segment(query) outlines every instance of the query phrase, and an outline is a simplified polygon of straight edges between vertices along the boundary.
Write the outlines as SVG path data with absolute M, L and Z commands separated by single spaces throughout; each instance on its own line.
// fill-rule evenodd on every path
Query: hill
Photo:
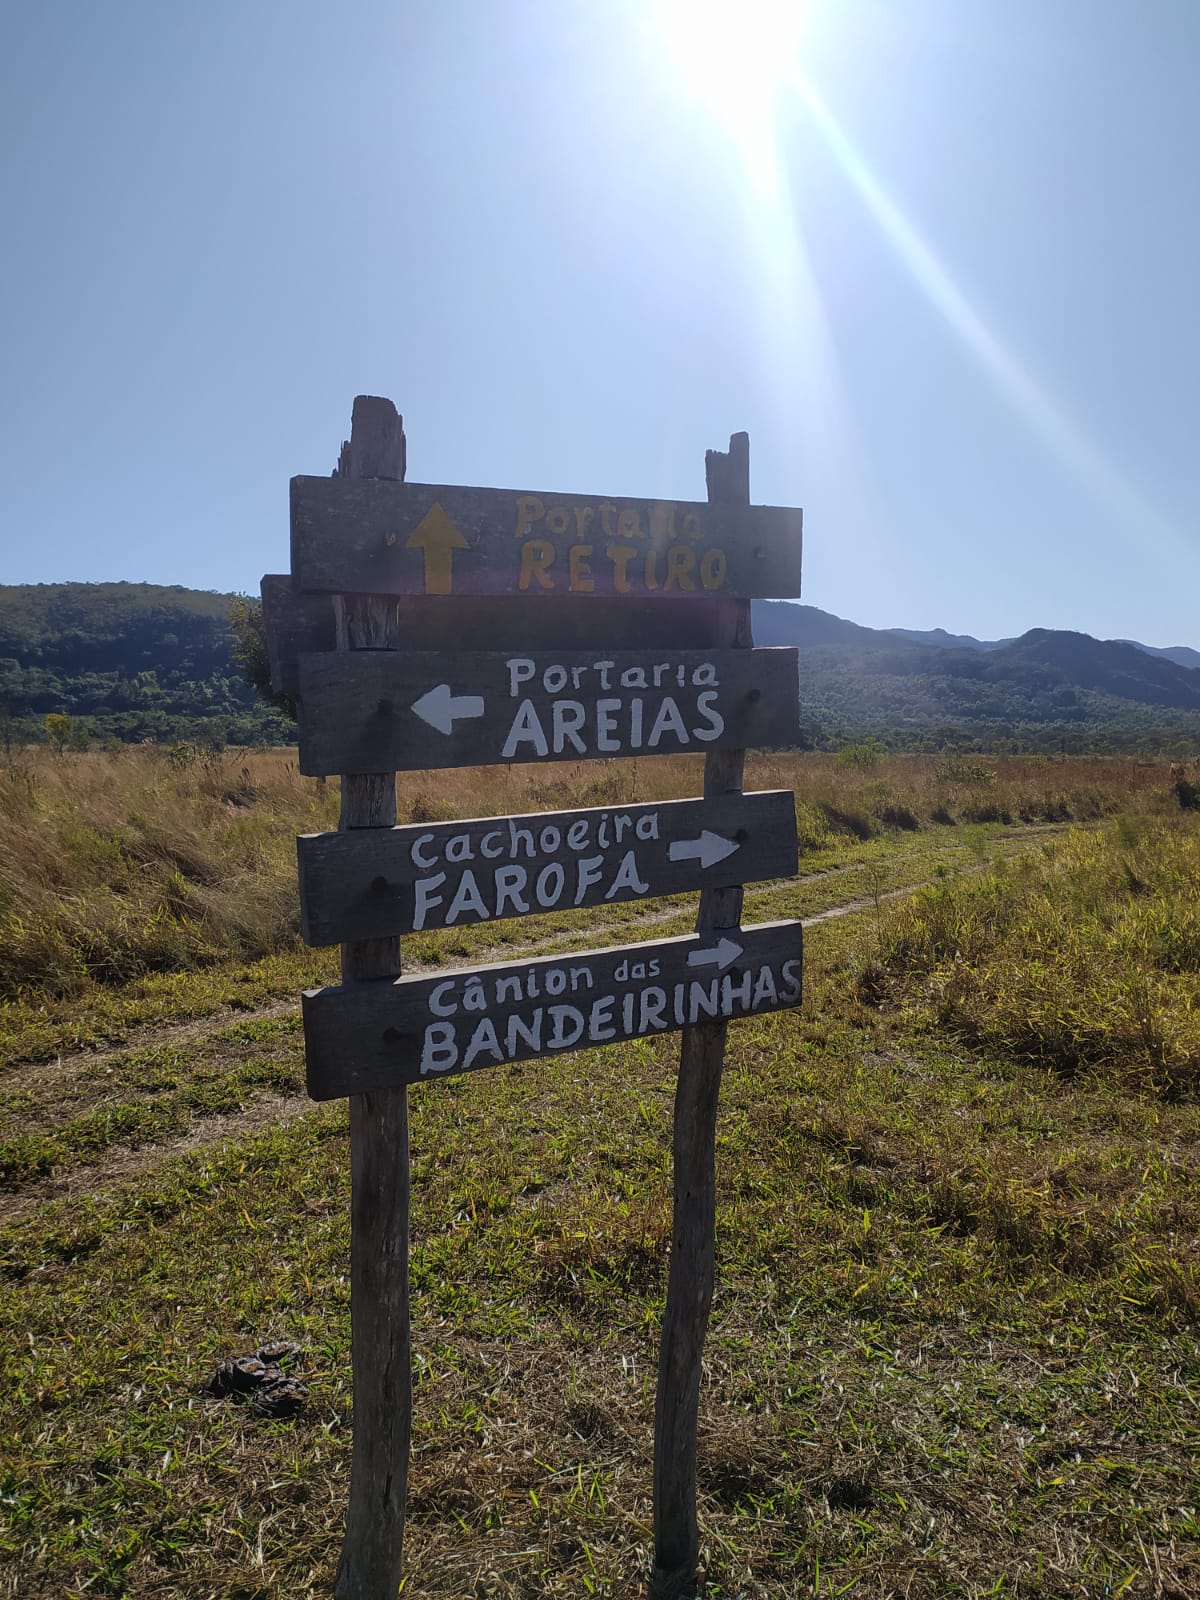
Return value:
M 754 640 L 762 645 L 791 644 L 800 649 L 803 723 L 808 742 L 831 745 L 870 735 L 907 747 L 974 742 L 992 746 L 1007 740 L 1042 749 L 1075 750 L 1094 748 L 1193 751 L 1200 743 L 1200 671 L 1127 641 L 1098 641 L 1085 634 L 1037 628 L 1016 639 L 986 644 L 937 631 L 936 637 L 865 628 L 810 607 L 759 601 L 754 607 Z
M 235 596 L 183 588 L 130 583 L 68 584 L 0 586 L 0 712 L 19 738 L 39 734 L 49 713 L 69 715 L 82 736 L 138 741 L 146 738 L 247 744 L 292 738 L 292 726 L 251 688 L 234 657 L 230 615 Z
M 801 654 L 802 743 L 834 747 L 872 735 L 897 748 L 1015 744 L 1050 750 L 1109 749 L 1189 751 L 1200 747 L 1200 672 L 1173 658 L 1193 651 L 1151 651 L 1128 641 L 1098 641 L 1083 634 L 1037 628 L 1012 641 L 984 642 L 934 629 L 931 634 L 866 628 L 809 605 L 756 601 L 754 621 L 756 643 L 797 645 Z M 41 737 L 48 712 L 71 717 L 77 737 L 251 743 L 293 740 L 294 725 L 250 687 L 234 654 L 233 595 L 142 583 L 0 586 L 0 716 L 18 737 Z

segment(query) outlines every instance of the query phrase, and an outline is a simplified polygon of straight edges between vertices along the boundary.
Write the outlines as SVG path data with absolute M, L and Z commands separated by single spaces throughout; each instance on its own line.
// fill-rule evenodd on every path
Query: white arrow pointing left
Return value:
M 740 848 L 738 842 L 727 839 L 705 828 L 697 838 L 673 841 L 669 846 L 669 860 L 698 859 L 703 870 L 726 858 Z
M 449 685 L 443 682 L 427 692 L 412 704 L 411 710 L 444 735 L 451 735 L 456 719 L 483 716 L 485 709 L 485 702 L 482 696 L 454 696 Z
M 743 947 L 733 940 L 722 937 L 716 947 L 691 951 L 688 956 L 688 966 L 715 965 L 721 972 L 743 953 Z

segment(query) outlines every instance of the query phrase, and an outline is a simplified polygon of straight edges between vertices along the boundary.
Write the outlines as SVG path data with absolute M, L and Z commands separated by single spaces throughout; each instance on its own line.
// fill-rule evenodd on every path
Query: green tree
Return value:
M 232 654 L 250 685 L 265 699 L 294 721 L 296 716 L 296 703 L 293 698 L 275 691 L 272 686 L 265 622 L 261 602 L 249 596 L 233 598 L 230 608 L 230 623 L 234 639 Z
M 47 713 L 44 719 L 44 726 L 47 738 L 57 754 L 61 756 L 73 731 L 74 726 L 72 717 L 61 713 Z

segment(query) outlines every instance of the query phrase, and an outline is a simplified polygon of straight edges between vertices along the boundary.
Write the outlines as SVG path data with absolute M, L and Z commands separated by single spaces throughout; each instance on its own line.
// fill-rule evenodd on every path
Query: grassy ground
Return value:
M 822 822 L 794 883 L 754 889 L 746 919 L 852 910 L 809 927 L 804 1010 L 733 1026 L 719 1128 L 718 1276 L 701 1405 L 701 1514 L 708 1597 L 1199 1595 L 1199 1121 L 1183 1023 L 1195 981 L 1188 940 L 1150 937 L 1186 915 L 1198 832 L 1173 806 L 1164 772 L 1088 764 L 979 773 L 897 763 L 863 772 L 827 761 L 755 773 L 754 783 L 788 785 Z M 0 1596 L 207 1596 L 244 1600 L 328 1593 L 344 1513 L 349 1449 L 346 1109 L 305 1101 L 295 992 L 332 972 L 332 957 L 283 940 L 256 961 L 199 953 L 193 965 L 107 984 L 90 975 L 61 997 L 26 986 L 0 1017 Z M 677 1041 L 665 1038 L 451 1080 L 413 1091 L 413 1269 L 417 1393 L 405 1596 L 638 1595 L 648 1566 L 654 1377 L 670 1227 L 670 1114 Z M 428 964 L 683 931 L 691 909 L 683 902 L 611 910 L 603 927 L 551 917 L 411 941 Z M 273 1337 L 294 1338 L 312 1399 L 299 1419 L 276 1423 L 199 1391 L 215 1364 Z M 1042 974 L 1057 972 L 1088 1050 L 1064 1064 L 1003 1024 Z M 1170 1074 L 1142 1067 L 1149 1034 L 1104 1028 L 1111 972 L 1135 972 L 1175 1053 Z M 529 808 L 526 789 L 473 796 L 473 811 Z M 570 804 L 607 774 L 583 769 L 543 805 Z M 1054 797 L 1079 821 L 1123 815 L 1086 833 L 1068 833 Z M 431 778 L 418 797 L 433 815 L 448 803 Z M 295 826 L 273 800 L 266 834 Z M 1046 1040 L 1063 1014 L 1046 1004 Z

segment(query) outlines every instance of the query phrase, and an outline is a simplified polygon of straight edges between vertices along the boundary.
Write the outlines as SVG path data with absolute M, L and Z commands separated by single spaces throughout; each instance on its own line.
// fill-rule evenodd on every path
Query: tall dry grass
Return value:
M 1200 821 L 1193 812 L 1158 821 L 1125 813 L 1095 832 L 1076 829 L 1007 865 L 931 888 L 893 910 L 876 934 L 859 985 L 866 999 L 891 1002 L 968 1044 L 1024 1060 L 1068 1077 L 1089 1070 L 1172 1097 L 1200 1088 Z
M 114 752 L 63 755 L 36 752 L 0 773 L 0 994 L 63 995 L 90 981 L 115 984 L 150 971 L 176 970 L 231 956 L 253 959 L 295 939 L 295 832 L 336 825 L 336 801 L 298 774 L 293 753 L 201 755 L 177 748 L 125 747 Z
M 229 958 L 250 959 L 285 948 L 298 937 L 294 835 L 337 826 L 338 786 L 301 777 L 293 750 L 205 755 L 185 747 L 140 746 L 85 753 L 28 752 L 0 768 L 0 997 L 67 995 L 90 983 L 116 984 L 155 971 L 179 970 Z M 1166 769 L 1112 761 L 896 757 L 857 762 L 822 754 L 751 756 L 746 787 L 794 789 L 802 856 L 887 832 L 973 822 L 1089 820 L 1120 810 L 1179 810 Z M 702 792 L 702 758 L 677 757 L 403 774 L 397 789 L 401 823 L 659 800 Z

